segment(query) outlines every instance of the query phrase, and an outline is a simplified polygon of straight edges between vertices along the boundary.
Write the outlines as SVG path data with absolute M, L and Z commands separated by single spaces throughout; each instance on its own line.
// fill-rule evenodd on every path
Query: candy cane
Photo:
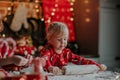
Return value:
M 6 56 L 8 53 L 9 48 L 7 43 L 2 37 L 0 40 L 0 47 L 1 49 L 0 54 L 0 58 L 6 58 Z M 5 51 L 3 54 L 2 50 L 4 46 L 5 48 L 4 47 Z
M 6 58 L 8 54 L 9 48 L 8 44 L 4 39 L 3 41 L 3 48 L 5 45 L 5 53 L 1 53 L 3 54 L 3 58 Z
M 13 55 L 15 50 L 16 50 L 16 44 L 15 40 L 10 37 L 5 39 L 8 43 L 8 45 L 10 41 L 12 44 L 12 51 L 9 56 L 9 57 Z
M 2 58 L 2 50 L 1 52 L 3 45 L 3 40 L 4 39 L 0 38 L 0 58 Z

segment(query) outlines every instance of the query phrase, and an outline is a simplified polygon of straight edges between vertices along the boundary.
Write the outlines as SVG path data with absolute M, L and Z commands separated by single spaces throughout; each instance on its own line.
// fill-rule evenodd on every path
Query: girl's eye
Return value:
M 62 39 L 57 39 L 59 41 Z
M 64 40 L 66 40 L 65 38 Z
M 67 40 L 67 38 L 63 39 L 66 40 Z

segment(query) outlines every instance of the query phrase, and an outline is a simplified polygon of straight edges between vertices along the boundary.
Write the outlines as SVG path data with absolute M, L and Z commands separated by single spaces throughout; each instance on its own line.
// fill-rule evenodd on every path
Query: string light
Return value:
M 52 12 L 51 15 L 54 16 L 55 14 L 56 13 Z
M 71 21 L 74 21 L 74 18 L 70 18 Z
M 33 17 L 38 18 L 40 18 L 40 0 L 35 0 L 34 3 L 35 4 L 34 7 L 35 13 L 34 13 Z
M 24 78 L 20 78 L 20 80 L 26 80 Z
M 39 6 L 37 5 L 35 5 L 35 8 L 39 8 Z
M 90 12 L 90 9 L 88 9 L 84 10 L 88 13 Z
M 39 9 L 36 9 L 37 14 L 39 11 Z
M 56 2 L 55 7 L 58 7 L 58 4 Z
M 76 1 L 74 0 L 67 0 L 71 3 L 74 3 Z
M 87 4 L 90 2 L 87 0 L 85 0 L 84 3 Z
M 41 18 L 41 21 L 44 21 L 44 18 Z
M 75 3 L 71 2 L 70 5 L 73 6 L 74 4 Z
M 10 7 L 8 7 L 7 10 L 7 14 L 10 15 L 11 13 L 12 8 Z
M 49 24 L 54 16 L 56 16 L 57 19 L 59 19 L 60 17 L 55 14 L 57 12 L 61 9 L 57 8 L 59 7 L 59 3 L 58 5 L 59 0 L 55 0 L 55 3 L 52 9 L 51 8 L 50 16 L 48 16 L 48 18 L 46 14 L 47 19 L 45 22 Z M 73 13 L 74 9 L 73 7 L 75 0 L 68 0 L 71 6 L 69 10 L 67 8 L 65 11 L 65 8 L 62 8 L 61 11 L 62 12 L 68 11 L 69 13 L 69 11 Z M 74 21 L 74 19 L 71 15 L 70 17 L 72 18 L 66 18 L 68 19 L 71 21 Z M 66 19 L 62 17 L 61 16 L 61 21 L 62 20 Z M 47 11 L 47 8 L 46 9 Z
M 55 12 L 56 10 L 57 9 L 53 8 L 52 11 Z
M 74 9 L 72 8 L 70 8 L 70 11 L 74 11 Z
M 72 23 L 74 20 L 73 16 L 75 14 L 73 13 L 74 9 L 73 6 L 75 2 L 75 0 L 69 0 L 70 2 L 71 8 L 70 6 L 70 11 L 72 14 L 72 16 L 68 17 L 68 20 L 69 18 Z M 74 33 L 73 30 L 70 30 L 70 33 L 73 35 L 70 36 L 71 40 L 75 40 L 75 38 L 73 34 Z M 71 26 L 71 24 L 68 25 Z
M 59 0 L 55 0 L 55 2 L 51 3 L 53 4 L 47 5 L 49 1 L 45 0 L 46 2 L 47 3 L 43 2 L 46 3 L 42 6 L 44 6 L 45 13 L 44 11 L 45 15 L 44 15 L 46 27 L 53 21 L 58 21 L 65 22 L 68 26 L 69 30 L 73 30 L 70 32 L 70 36 L 71 35 L 69 40 L 74 41 L 75 39 L 74 28 L 72 27 L 74 27 L 73 23 L 74 19 L 73 15 L 74 13 L 73 14 L 74 10 L 73 6 L 75 1 L 76 0 L 65 0 L 63 1 Z M 60 4 L 61 3 L 63 4 Z
M 86 18 L 85 20 L 86 22 L 90 22 L 92 20 L 90 18 Z
M 2 37 L 5 38 L 7 36 L 4 34 L 2 34 Z
M 39 3 L 39 0 L 35 0 L 35 3 Z
M 88 17 L 88 13 L 92 12 L 91 11 L 91 8 L 90 10 L 88 6 L 85 10 L 85 11 L 87 14 Z M 85 22 L 89 23 L 90 21 L 91 23 L 91 18 L 87 17 L 85 19 Z M 88 5 L 89 1 L 90 0 L 84 0 L 84 4 L 87 5 Z
M 7 10 L 10 11 L 11 11 L 11 7 L 8 7 Z
M 51 21 L 50 17 L 47 22 L 50 23 Z
M 47 21 L 44 22 L 47 23 L 49 24 L 51 22 L 51 18 L 55 16 L 56 9 L 58 6 L 57 2 L 59 1 L 57 0 L 55 2 L 55 4 L 53 8 L 52 9 L 50 17 L 49 15 Z

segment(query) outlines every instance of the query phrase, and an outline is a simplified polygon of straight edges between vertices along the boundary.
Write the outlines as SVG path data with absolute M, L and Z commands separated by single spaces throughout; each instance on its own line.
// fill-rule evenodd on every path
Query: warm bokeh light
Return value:
M 75 3 L 70 3 L 71 6 L 75 5 L 73 4 Z
M 70 8 L 70 11 L 74 11 L 74 8 Z
M 87 4 L 90 2 L 87 0 L 85 0 L 84 3 Z
M 58 4 L 55 4 L 55 7 L 58 7 Z
M 68 1 L 73 3 L 74 2 L 76 1 L 74 0 L 68 0 Z
M 11 11 L 11 7 L 8 7 L 7 10 L 10 11 Z
M 24 78 L 20 78 L 20 80 L 26 80 Z
M 75 18 L 70 18 L 71 21 L 75 20 L 73 19 Z
M 41 21 L 44 21 L 44 18 L 41 18 Z
M 58 21 L 65 22 L 68 26 L 69 30 L 72 30 L 71 34 L 70 32 L 70 36 L 69 40 L 71 41 L 75 41 L 75 36 L 73 35 L 75 35 L 74 31 L 74 27 L 73 23 L 74 19 L 73 15 L 74 13 L 73 14 L 74 8 L 73 7 L 75 0 L 63 0 L 65 1 L 57 0 L 56 2 L 56 0 L 52 3 L 49 3 L 51 1 L 47 0 L 43 0 L 43 3 L 44 7 L 43 5 L 44 12 L 44 16 L 45 14 L 44 20 L 46 24 L 46 28 L 49 24 L 50 23 L 54 21 Z M 47 6 L 48 3 L 50 4 L 48 5 Z M 71 37 L 74 36 L 74 38 Z
M 56 13 L 52 12 L 51 15 L 54 16 L 55 14 Z
M 37 5 L 35 5 L 35 8 L 39 8 L 39 6 Z
M 90 22 L 92 20 L 90 18 L 86 18 L 85 20 L 86 22 Z
M 52 20 L 48 19 L 47 22 L 50 23 L 51 21 Z
M 36 9 L 36 12 L 39 12 L 39 9 Z
M 39 3 L 39 0 L 35 0 L 35 3 Z
M 57 9 L 53 8 L 52 11 L 55 12 L 56 10 Z
M 92 10 L 89 9 L 84 10 L 88 13 Z
M 3 33 L 2 37 L 6 37 L 5 33 L 4 35 Z

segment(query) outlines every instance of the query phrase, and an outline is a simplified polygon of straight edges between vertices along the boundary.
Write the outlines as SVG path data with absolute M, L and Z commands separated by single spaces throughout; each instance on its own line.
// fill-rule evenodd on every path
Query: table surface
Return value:
M 114 74 L 116 73 L 109 71 L 105 71 L 103 72 L 93 73 L 89 74 L 77 75 L 57 75 L 51 76 L 53 75 L 49 76 L 48 75 L 48 80 L 116 80 L 120 80 L 120 75 L 119 73 L 118 76 Z M 116 78 L 117 79 L 115 79 L 115 78 Z M 119 79 L 118 79 L 118 78 L 119 78 Z
M 61 75 L 63 74 L 59 75 L 47 74 L 48 76 L 48 80 L 120 80 L 120 72 L 116 72 L 111 70 L 106 70 L 108 71 L 102 71 L 91 73 L 84 74 L 74 75 Z M 33 69 L 33 67 L 29 67 L 29 68 L 23 70 L 23 72 L 27 72 L 32 73 Z

